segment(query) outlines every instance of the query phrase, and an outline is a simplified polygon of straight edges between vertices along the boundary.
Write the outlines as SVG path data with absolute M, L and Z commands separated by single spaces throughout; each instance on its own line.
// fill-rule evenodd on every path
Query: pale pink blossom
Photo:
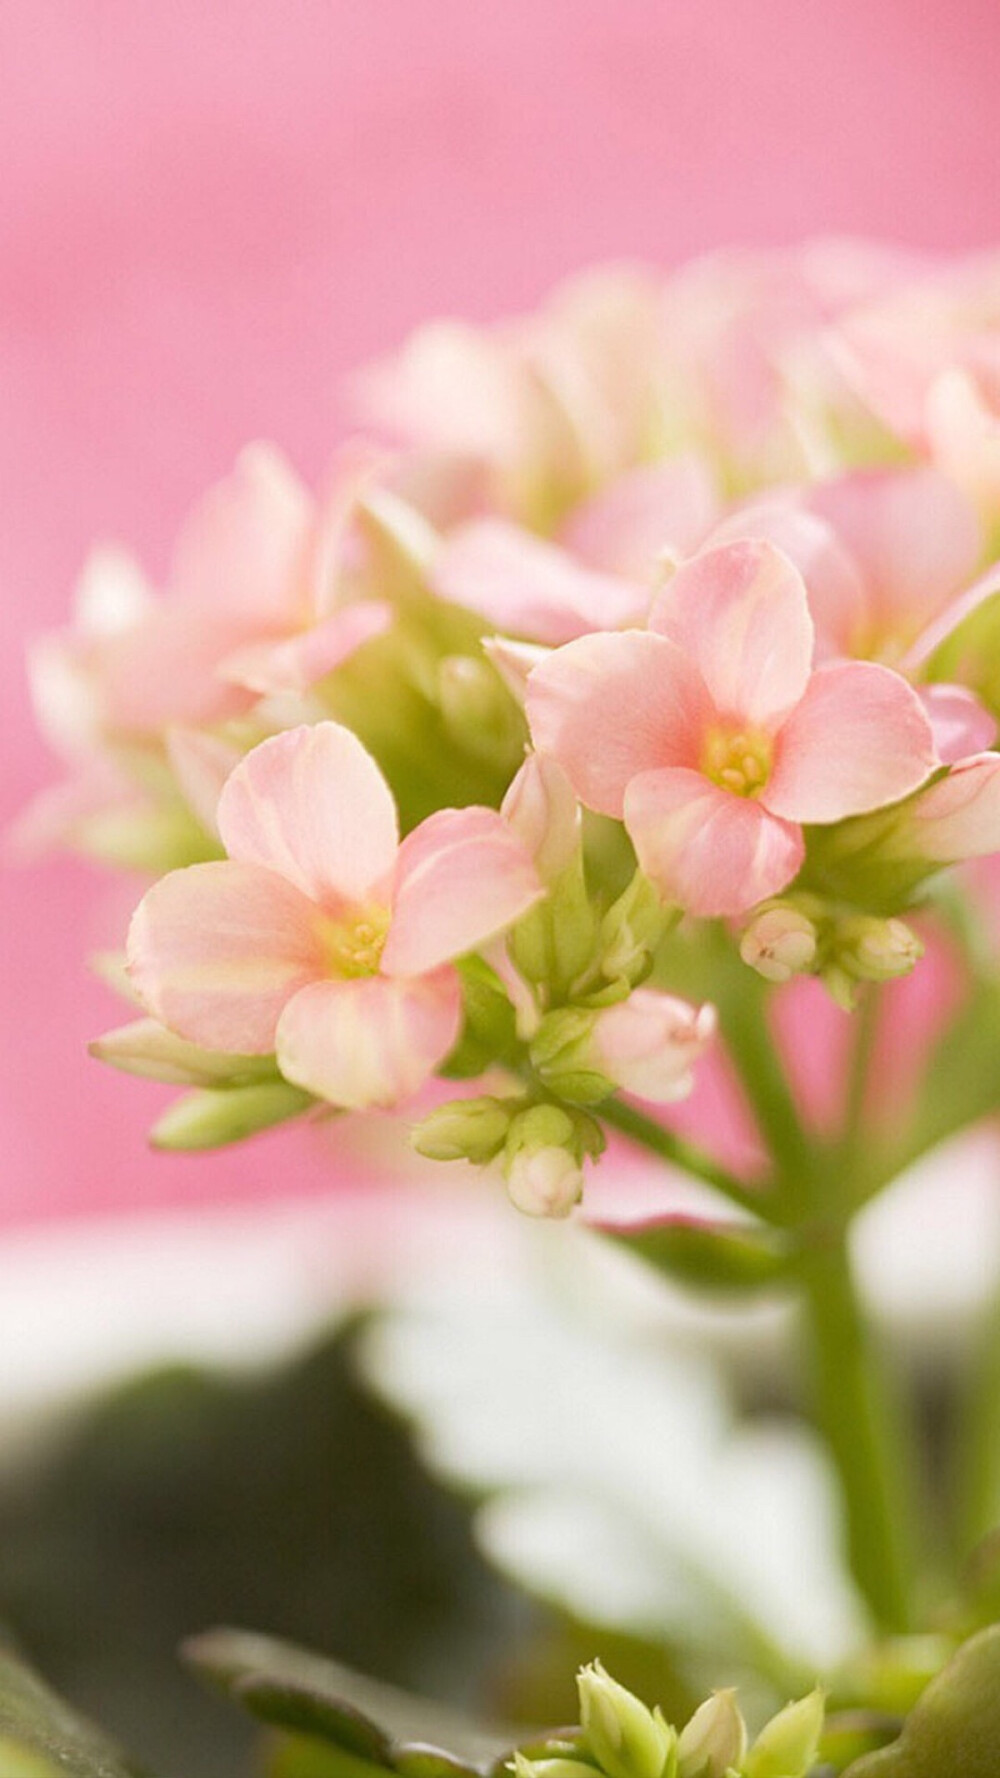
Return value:
M 649 630 L 586 636 L 554 652 L 530 675 L 527 708 L 535 745 L 559 759 L 584 804 L 625 821 L 642 867 L 667 899 L 703 916 L 737 914 L 785 888 L 804 859 L 803 823 L 829 823 L 896 801 L 921 784 L 937 763 L 928 716 L 903 677 L 876 663 L 838 662 L 813 668 L 814 630 L 803 580 L 789 558 L 766 542 L 743 542 L 705 551 L 680 569 L 653 605 Z
M 176 1034 L 204 1047 L 254 1055 L 275 1052 L 285 1078 L 349 1110 L 395 1103 L 419 1089 L 457 1041 L 462 1019 L 462 988 L 452 960 L 475 948 L 518 918 L 542 893 L 529 856 L 498 813 L 482 808 L 437 811 L 399 845 L 396 810 L 386 781 L 357 738 L 342 726 L 326 722 L 286 731 L 252 750 L 229 777 L 218 802 L 217 821 L 228 859 L 171 873 L 149 891 L 133 918 L 128 947 L 130 975 L 148 1011 Z
M 36 659 L 36 696 L 48 721 L 71 723 L 82 739 L 156 735 L 172 722 L 195 727 L 220 722 L 245 712 L 260 694 L 278 690 L 301 690 L 334 669 L 362 643 L 386 628 L 389 609 L 379 600 L 345 598 L 345 554 L 350 514 L 376 459 L 367 448 L 348 451 L 328 501 L 318 506 L 277 450 L 258 444 L 242 452 L 232 473 L 205 494 L 181 529 L 164 593 L 156 596 L 122 552 L 101 551 L 87 567 L 79 596 L 77 627 L 42 644 Z
M 1000 853 L 1000 753 L 984 752 L 963 759 L 946 774 L 907 805 L 885 847 L 886 856 L 904 856 L 944 865 Z
M 578 850 L 581 839 L 581 821 L 578 803 L 567 775 L 555 759 L 530 752 L 512 782 L 501 805 L 501 812 L 510 827 L 527 849 L 542 880 L 551 883 L 568 867 Z

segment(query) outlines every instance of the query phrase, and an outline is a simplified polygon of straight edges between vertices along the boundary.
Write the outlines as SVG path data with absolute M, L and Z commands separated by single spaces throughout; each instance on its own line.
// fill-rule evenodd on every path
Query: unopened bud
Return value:
M 739 1768 L 746 1752 L 747 1742 L 746 1726 L 733 1690 L 725 1689 L 715 1693 L 698 1708 L 681 1733 L 678 1742 L 678 1778 L 725 1778 L 730 1770 Z
M 692 1068 L 716 1033 L 717 1019 L 712 1005 L 696 1007 L 679 998 L 642 987 L 624 1001 L 597 1011 L 592 1032 L 589 1052 L 599 1069 L 620 1089 L 655 1103 L 670 1103 L 685 1097 L 693 1087 Z
M 180 1037 L 151 1018 L 142 1018 L 113 1030 L 89 1045 L 90 1054 L 124 1072 L 177 1085 L 208 1086 L 239 1084 L 275 1075 L 273 1059 L 206 1050 Z
M 743 961 L 769 982 L 781 984 L 810 969 L 815 959 L 817 947 L 817 928 L 807 914 L 791 902 L 776 901 L 762 905 L 755 913 L 741 936 L 740 953 Z
M 665 907 L 654 887 L 641 871 L 637 871 L 627 888 L 607 912 L 601 926 L 602 972 L 609 981 L 622 977 L 634 985 L 649 973 L 654 953 L 671 924 L 672 911 Z
M 531 1061 L 538 1074 L 555 1094 L 573 1103 L 597 1104 L 615 1090 L 615 1079 L 602 1069 L 594 1038 L 599 1015 L 596 1011 L 580 1008 L 562 1008 L 544 1017 L 531 1043 Z
M 517 1208 L 532 1216 L 566 1217 L 579 1200 L 583 1189 L 583 1156 L 600 1154 L 604 1141 L 599 1128 L 587 1114 L 546 1103 L 530 1107 L 513 1118 L 505 1145 L 504 1170 L 509 1195 Z
M 528 679 L 533 669 L 551 653 L 551 649 L 536 644 L 516 641 L 502 637 L 491 637 L 483 641 L 483 650 L 518 703 L 523 706 L 526 694 Z
M 658 1710 L 651 1711 L 637 1698 L 609 1676 L 598 1661 L 579 1672 L 578 1683 L 582 1726 L 587 1747 L 608 1778 L 662 1778 L 675 1767 L 677 1743 L 675 1731 L 666 1723 Z
M 743 1771 L 746 1778 L 804 1778 L 816 1760 L 825 1717 L 825 1693 L 817 1688 L 801 1700 L 789 1704 L 766 1724 L 746 1756 Z
M 505 1142 L 511 1121 L 511 1107 L 497 1099 L 485 1096 L 449 1102 L 433 1111 L 416 1126 L 411 1136 L 412 1146 L 426 1158 L 443 1161 L 463 1159 L 476 1164 L 484 1164 L 495 1158 Z
M 923 943 L 902 920 L 894 918 L 884 919 L 860 915 L 851 917 L 838 925 L 835 936 L 833 961 L 849 975 L 864 981 L 884 982 L 909 973 L 923 954 Z
M 234 1143 L 300 1114 L 316 1103 L 313 1095 L 278 1079 L 256 1084 L 217 1089 L 211 1088 L 189 1094 L 174 1103 L 151 1129 L 150 1140 L 156 1148 L 173 1150 L 201 1150 Z
M 530 853 L 542 880 L 550 883 L 571 864 L 580 846 L 580 813 L 575 793 L 563 769 L 554 758 L 533 752 L 528 755 L 509 788 L 501 806 L 501 813 Z
M 519 1752 L 515 1752 L 507 1768 L 514 1773 L 516 1778 L 596 1778 L 594 1767 L 580 1760 L 564 1757 L 545 1757 L 534 1759 L 527 1757 Z

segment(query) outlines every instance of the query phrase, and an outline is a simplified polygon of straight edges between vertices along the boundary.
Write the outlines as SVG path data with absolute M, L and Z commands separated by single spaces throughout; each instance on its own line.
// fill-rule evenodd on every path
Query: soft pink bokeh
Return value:
M 702 0 L 510 0 L 496 8 L 455 0 L 148 0 L 6 0 L 0 14 L 0 533 L 3 539 L 4 814 L 13 813 L 53 772 L 32 723 L 21 670 L 24 639 L 64 617 L 71 580 L 93 536 L 119 534 L 158 568 L 183 507 L 249 437 L 274 436 L 308 475 L 320 472 L 342 419 L 337 392 L 345 371 L 436 311 L 487 317 L 531 303 L 560 275 L 592 259 L 638 255 L 669 262 L 726 241 L 773 243 L 820 231 L 866 233 L 933 248 L 986 244 L 1000 233 L 994 120 L 1000 53 L 993 0 Z M 101 1070 L 82 1046 L 116 1016 L 105 992 L 84 976 L 83 951 L 114 936 L 122 896 L 70 864 L 8 873 L 4 881 L 4 1040 L 0 1220 L 324 1185 L 328 1172 L 306 1145 L 283 1134 L 219 1159 L 150 1157 L 142 1131 L 161 1094 Z

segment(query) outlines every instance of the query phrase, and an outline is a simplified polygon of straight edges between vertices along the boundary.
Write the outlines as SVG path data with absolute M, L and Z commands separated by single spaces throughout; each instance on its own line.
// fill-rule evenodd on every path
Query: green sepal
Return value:
M 240 1086 L 201 1089 L 186 1095 L 174 1102 L 152 1128 L 149 1138 L 154 1147 L 174 1151 L 201 1151 L 237 1142 L 303 1114 L 318 1104 L 314 1096 L 280 1078 Z
M 1000 1625 L 992 1625 L 961 1646 L 941 1672 L 931 1681 L 906 1720 L 900 1737 L 891 1745 L 861 1758 L 850 1765 L 844 1778 L 996 1778 L 1000 1768 Z
M 143 1778 L 142 1769 L 122 1754 L 111 1740 L 72 1711 L 42 1680 L 6 1646 L 0 1646 L 0 1772 L 3 1778 Z
M 519 1050 L 515 1010 L 496 972 L 480 957 L 470 956 L 461 960 L 457 966 L 462 981 L 465 1020 L 461 1036 L 439 1072 L 447 1078 L 474 1078 L 493 1065 L 514 1058 Z

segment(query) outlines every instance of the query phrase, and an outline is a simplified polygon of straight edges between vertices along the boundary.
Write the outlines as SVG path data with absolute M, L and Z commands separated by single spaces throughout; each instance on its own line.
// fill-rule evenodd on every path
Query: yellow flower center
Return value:
M 719 724 L 709 729 L 704 740 L 700 762 L 700 770 L 722 789 L 742 797 L 755 797 L 767 782 L 772 765 L 773 747 L 771 737 L 762 731 L 747 729 L 731 729 Z
M 337 921 L 322 915 L 320 923 L 320 932 L 329 974 L 335 978 L 349 979 L 377 974 L 390 923 L 390 910 L 379 906 L 370 906 L 358 910 L 355 917 Z

